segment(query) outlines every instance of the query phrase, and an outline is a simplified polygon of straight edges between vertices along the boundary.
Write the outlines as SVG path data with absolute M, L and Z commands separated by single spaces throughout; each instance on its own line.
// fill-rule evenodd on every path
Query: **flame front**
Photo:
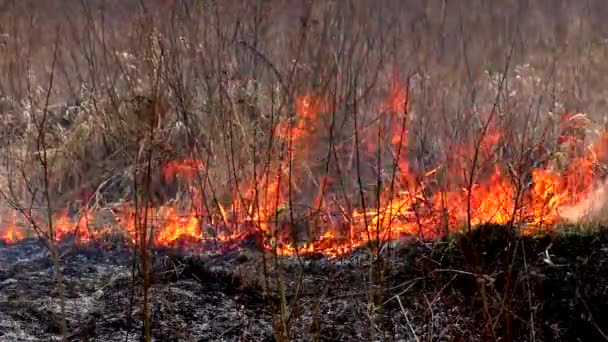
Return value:
M 150 209 L 148 227 L 153 234 L 156 245 L 171 245 L 182 239 L 194 245 L 211 239 L 217 241 L 234 241 L 251 232 L 259 234 L 265 247 L 283 255 L 318 253 L 335 256 L 345 253 L 370 240 L 396 240 L 409 236 L 431 239 L 453 232 L 464 226 L 487 223 L 506 224 L 514 223 L 529 230 L 550 228 L 563 221 L 563 212 L 588 200 L 598 179 L 596 168 L 600 160 L 607 159 L 608 135 L 602 135 L 597 143 L 585 146 L 583 154 L 575 151 L 581 140 L 565 132 L 559 139 L 562 148 L 570 154 L 565 165 L 531 169 L 529 181 L 524 174 L 513 176 L 511 167 L 492 160 L 498 145 L 504 137 L 488 113 L 482 121 L 487 122 L 481 138 L 474 143 L 455 146 L 446 161 L 420 176 L 411 170 L 407 151 L 409 138 L 408 93 L 399 82 L 393 82 L 389 97 L 381 106 L 382 113 L 387 115 L 391 123 L 390 144 L 395 162 L 395 174 L 391 180 L 383 183 L 373 207 L 348 209 L 328 197 L 328 190 L 332 181 L 327 174 L 315 180 L 317 188 L 312 206 L 315 212 L 307 224 L 296 223 L 290 210 L 290 194 L 299 190 L 298 184 L 309 176 L 306 167 L 294 168 L 294 160 L 301 167 L 310 157 L 310 144 L 320 129 L 319 122 L 326 120 L 320 116 L 332 110 L 327 99 L 307 95 L 295 99 L 295 116 L 274 126 L 275 136 L 287 152 L 260 167 L 251 179 L 243 181 L 235 189 L 232 203 L 221 203 L 215 199 L 212 206 L 200 192 L 203 188 L 207 171 L 202 161 L 192 159 L 169 162 L 161 175 L 167 184 L 181 178 L 191 196 L 186 209 L 183 203 Z M 86 211 L 75 220 L 64 212 L 53 220 L 57 240 L 74 235 L 80 242 L 87 242 L 106 234 L 109 228 L 105 226 L 100 229 L 95 222 L 95 212 Z M 137 241 L 138 227 L 132 206 L 121 209 L 118 221 L 132 242 Z M 24 238 L 24 231 L 15 227 L 14 222 L 0 230 L 3 242 L 12 243 Z M 582 125 L 580 117 L 566 113 L 560 125 L 577 128 Z M 475 169 L 473 175 L 470 166 L 478 160 L 492 166 Z M 369 151 L 374 151 L 381 142 L 369 140 L 366 144 Z

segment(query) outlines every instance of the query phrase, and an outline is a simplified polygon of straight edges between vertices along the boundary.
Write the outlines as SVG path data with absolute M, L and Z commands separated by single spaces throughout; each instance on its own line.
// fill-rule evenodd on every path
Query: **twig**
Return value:
M 593 316 L 590 308 L 587 303 L 582 296 L 578 287 L 576 289 L 576 296 L 583 304 L 587 310 L 588 312 L 589 318 L 594 327 L 596 328 L 598 332 L 604 339 L 608 341 L 608 335 L 606 335 L 598 325 Z
M 429 341 L 433 340 L 432 339 L 434 327 L 434 313 L 432 307 L 433 302 L 429 302 L 428 298 L 427 298 L 426 294 L 422 294 L 428 306 L 428 308 L 430 312 L 430 319 L 429 330 L 430 330 L 428 334 Z M 434 302 L 439 296 L 439 294 L 443 289 L 438 292 L 438 293 L 433 301 Z M 457 276 L 454 276 L 453 280 Z
M 535 308 L 532 304 L 532 300 L 530 288 L 528 268 L 525 250 L 525 246 L 523 240 L 521 244 L 522 248 L 525 275 L 527 294 L 530 313 L 530 327 L 531 341 L 536 341 L 535 335 L 534 322 L 534 314 Z
M 414 337 L 417 342 L 420 342 L 420 340 L 417 335 L 415 331 L 412 326 L 408 316 L 408 313 L 404 308 L 401 301 L 399 296 L 398 296 L 393 297 L 396 298 L 398 302 L 403 314 L 410 329 Z

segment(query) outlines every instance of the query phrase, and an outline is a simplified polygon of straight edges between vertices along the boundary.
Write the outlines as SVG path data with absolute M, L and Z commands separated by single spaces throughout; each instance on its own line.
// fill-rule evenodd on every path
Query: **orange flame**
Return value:
M 4 232 L 0 236 L 1 240 L 7 244 L 11 244 L 19 241 L 25 238 L 25 231 L 15 225 L 15 218 L 16 217 L 12 216 L 8 223 L 6 227 L 4 227 Z
M 431 171 L 418 172 L 410 164 L 408 155 L 409 124 L 408 91 L 395 80 L 388 98 L 381 105 L 381 110 L 391 120 L 390 145 L 396 162 L 397 174 L 394 184 L 382 188 L 377 207 L 363 211 L 356 208 L 348 210 L 335 203 L 333 209 L 340 208 L 339 219 L 330 217 L 310 231 L 284 234 L 280 231 L 284 225 L 280 212 L 289 206 L 288 174 L 296 184 L 304 173 L 299 168 L 291 169 L 290 159 L 307 161 L 310 145 L 318 136 L 323 114 L 329 111 L 328 101 L 314 96 L 303 96 L 295 99 L 296 115 L 293 121 L 280 123 L 276 135 L 283 142 L 290 142 L 289 158 L 280 158 L 250 179 L 241 183 L 234 201 L 226 205 L 216 203 L 217 212 L 213 218 L 207 207 L 203 210 L 197 186 L 191 189 L 197 199 L 188 210 L 172 206 L 150 209 L 149 227 L 155 232 L 154 240 L 157 245 L 170 245 L 181 239 L 194 243 L 201 243 L 210 238 L 220 241 L 231 241 L 253 230 L 263 235 L 265 247 L 283 255 L 320 253 L 333 257 L 346 253 L 370 240 L 397 240 L 410 236 L 425 238 L 436 238 L 467 224 L 477 225 L 485 223 L 508 224 L 513 222 L 526 227 L 548 229 L 564 220 L 562 210 L 586 203 L 597 180 L 597 164 L 608 158 L 608 134 L 601 137 L 596 144 L 585 146 L 583 150 L 572 148 L 582 144 L 579 130 L 586 124 L 580 115 L 566 114 L 560 124 L 563 131 L 557 141 L 570 153 L 566 165 L 552 165 L 531 170 L 529 184 L 516 183 L 510 168 L 494 160 L 503 138 L 502 134 L 495 121 L 490 121 L 483 137 L 474 143 L 453 144 L 453 151 L 444 165 L 440 165 Z M 54 218 L 57 240 L 73 235 L 83 242 L 94 240 L 105 231 L 94 228 L 95 213 L 86 211 L 75 221 L 65 212 Z M 204 166 L 200 160 L 189 159 L 168 163 L 162 174 L 168 184 L 178 176 L 185 182 L 192 182 L 197 174 Z M 313 208 L 323 213 L 333 212 L 327 194 L 332 181 L 325 175 L 319 183 L 318 195 L 313 199 Z M 118 222 L 134 244 L 138 234 L 134 208 L 126 206 Z M 24 238 L 24 233 L 12 224 L 4 229 L 1 239 L 10 243 Z M 468 184 L 467 169 L 477 153 L 480 171 L 473 178 L 475 184 Z M 435 188 L 440 172 L 451 176 L 446 186 L 439 191 Z M 302 241 L 291 241 L 282 235 L 309 235 Z M 215 230 L 212 234 L 202 228 L 211 225 Z
M 200 229 L 200 224 L 199 219 L 195 216 L 180 217 L 177 213 L 175 209 L 169 208 L 163 216 L 168 222 L 163 225 L 162 228 L 158 233 L 156 240 L 159 244 L 168 244 L 180 238 L 187 237 L 194 240 L 198 240 L 202 239 L 202 233 Z

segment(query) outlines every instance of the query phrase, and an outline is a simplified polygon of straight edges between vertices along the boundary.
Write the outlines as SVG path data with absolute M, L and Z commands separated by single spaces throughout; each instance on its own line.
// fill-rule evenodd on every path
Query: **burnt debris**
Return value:
M 449 340 L 483 341 L 493 336 L 528 336 L 533 328 L 538 340 L 600 340 L 607 322 L 605 313 L 608 309 L 608 262 L 605 251 L 608 239 L 604 233 L 531 237 L 521 237 L 502 226 L 488 226 L 444 242 L 399 244 L 383 250 L 381 257 L 373 262 L 382 280 L 374 296 L 376 332 L 388 340 L 408 340 L 415 336 Z M 214 255 L 205 255 L 167 247 L 153 250 L 152 295 L 153 337 L 160 341 L 242 341 L 247 340 L 274 341 L 273 315 L 280 302 L 276 279 L 280 274 L 290 308 L 289 332 L 291 340 L 309 340 L 317 336 L 322 340 L 368 341 L 370 337 L 368 275 L 370 257 L 365 247 L 333 260 L 317 255 L 282 258 L 277 265 L 272 256 L 246 245 Z M 141 329 L 141 288 L 139 267 L 133 268 L 133 251 L 126 245 L 93 243 L 76 245 L 65 242 L 60 245 L 68 321 L 71 341 L 111 341 L 138 340 Z M 53 276 L 53 263 L 41 243 L 29 239 L 12 245 L 0 245 L 0 341 L 49 340 L 60 336 L 58 296 Z M 499 319 L 494 326 L 487 326 L 487 316 Z

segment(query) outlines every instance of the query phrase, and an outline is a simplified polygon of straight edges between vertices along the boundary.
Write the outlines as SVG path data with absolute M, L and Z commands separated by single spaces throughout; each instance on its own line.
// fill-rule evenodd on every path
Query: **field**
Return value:
M 0 265 L 0 304 L 9 309 L 0 313 L 0 340 L 33 340 L 385 340 L 572 340 L 591 341 L 607 339 L 604 315 L 607 296 L 606 261 L 608 134 L 607 102 L 608 6 L 602 1 L 401 1 L 134 1 L 0 1 Z

